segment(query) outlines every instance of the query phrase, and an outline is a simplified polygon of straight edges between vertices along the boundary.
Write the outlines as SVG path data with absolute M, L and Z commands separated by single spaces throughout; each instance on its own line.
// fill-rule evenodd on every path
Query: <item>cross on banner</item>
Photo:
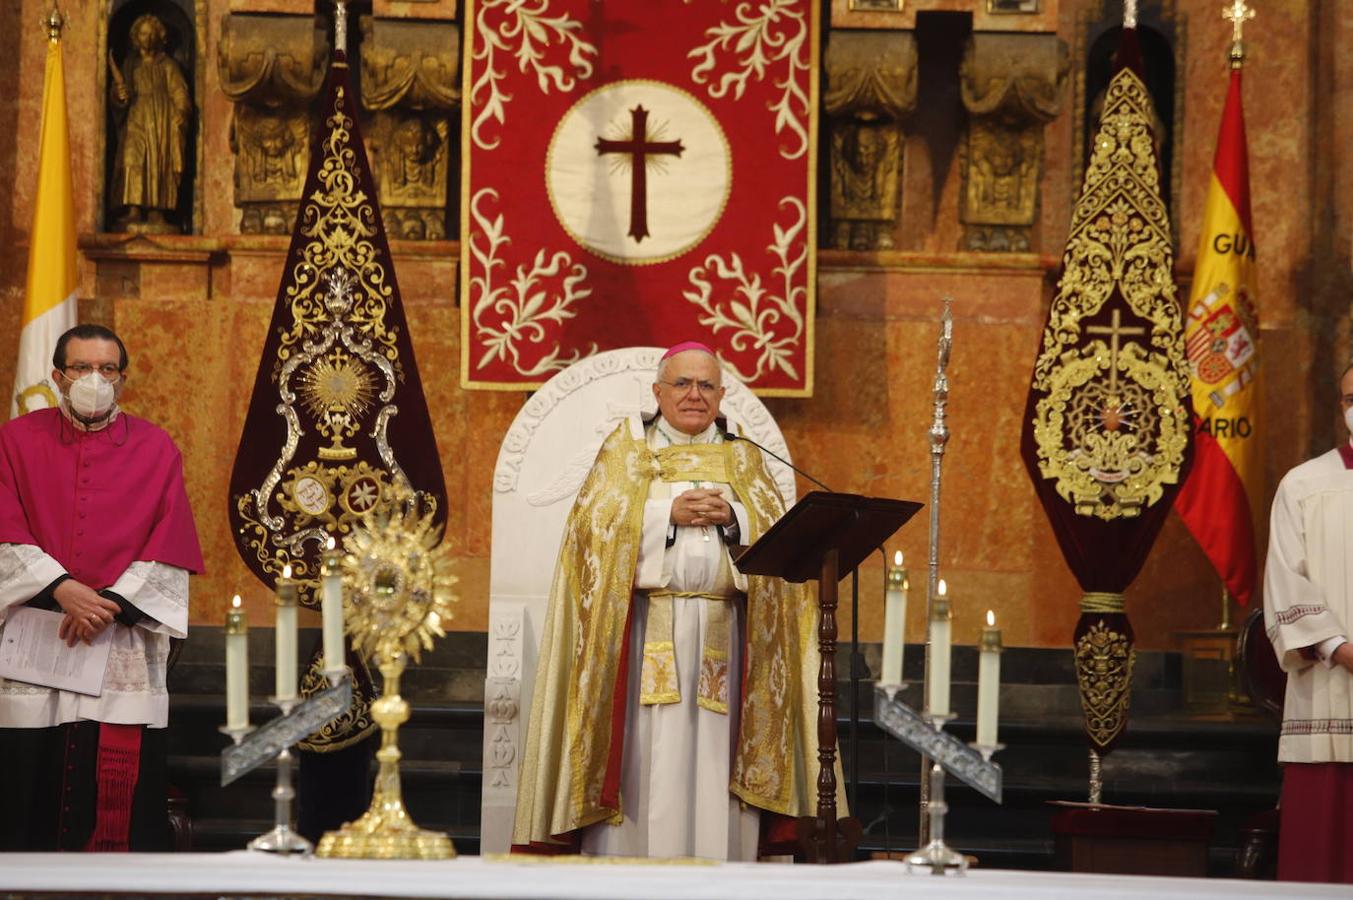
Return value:
M 651 154 L 662 154 L 680 156 L 684 149 L 680 140 L 664 142 L 647 142 L 647 119 L 649 111 L 639 105 L 631 110 L 632 124 L 631 138 L 627 140 L 612 140 L 598 137 L 595 145 L 598 155 L 613 153 L 631 154 L 631 205 L 629 234 L 639 243 L 649 234 L 647 223 L 647 183 L 646 178 L 647 156 Z
M 1120 336 L 1140 336 L 1146 334 L 1146 329 L 1142 327 L 1123 327 L 1121 321 L 1121 310 L 1113 309 L 1110 326 L 1088 326 L 1085 331 L 1090 334 L 1110 334 L 1111 355 L 1109 368 L 1110 390 L 1116 393 L 1117 387 L 1117 364 L 1120 347 Z

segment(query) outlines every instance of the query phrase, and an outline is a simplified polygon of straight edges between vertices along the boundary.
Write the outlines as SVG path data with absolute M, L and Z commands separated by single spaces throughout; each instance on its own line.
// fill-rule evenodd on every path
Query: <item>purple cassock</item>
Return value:
M 122 413 L 108 427 L 96 432 L 80 432 L 55 408 L 26 414 L 0 426 L 0 542 L 36 545 L 65 568 L 70 576 L 96 590 L 110 587 L 134 561 L 159 562 L 199 574 L 203 569 L 201 552 L 183 481 L 181 455 L 166 431 L 142 419 Z

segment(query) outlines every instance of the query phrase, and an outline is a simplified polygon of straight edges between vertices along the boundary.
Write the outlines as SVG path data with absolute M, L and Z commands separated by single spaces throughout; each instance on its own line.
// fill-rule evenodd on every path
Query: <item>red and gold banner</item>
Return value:
M 467 4 L 462 201 L 462 381 L 469 388 L 532 389 L 560 369 L 600 350 L 698 339 L 716 348 L 724 364 L 762 395 L 806 396 L 812 392 L 813 355 L 818 3 L 802 0 L 595 3 L 589 0 L 473 0 Z
M 1166 518 L 1191 462 L 1190 384 L 1183 329 L 1174 280 L 1170 224 L 1160 189 L 1159 164 L 1153 139 L 1154 106 L 1143 75 L 1136 29 L 1125 28 L 1093 143 L 1082 189 L 1074 207 L 1057 293 L 1051 305 L 1029 391 L 1020 451 L 1065 559 L 1085 593 L 1073 642 L 1087 735 L 1096 754 L 1108 753 L 1127 727 L 1134 640 L 1123 593 L 1137 575 Z
M 1195 455 L 1192 471 L 1176 500 L 1175 507 L 1237 602 L 1247 605 L 1256 588 L 1257 570 L 1253 508 L 1262 501 L 1262 448 L 1259 435 L 1259 329 L 1254 301 L 1255 255 L 1250 209 L 1247 149 L 1242 104 L 1241 71 L 1238 67 L 1231 74 L 1206 202 L 1186 328 L 1186 339 L 1192 375 Z

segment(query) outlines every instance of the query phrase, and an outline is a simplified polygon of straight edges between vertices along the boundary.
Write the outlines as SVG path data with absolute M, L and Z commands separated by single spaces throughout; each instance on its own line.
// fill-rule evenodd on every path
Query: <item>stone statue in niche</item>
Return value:
M 395 196 L 405 193 L 415 194 L 434 189 L 438 180 L 438 164 L 442 156 L 444 136 L 420 117 L 415 116 L 405 120 L 393 130 L 390 159 L 392 164 L 385 174 L 389 177 L 390 193 Z
M 230 13 L 222 18 L 217 54 L 217 70 L 221 91 L 233 104 L 228 140 L 234 156 L 234 205 L 240 210 L 239 231 L 246 234 L 289 234 L 293 226 L 309 161 L 309 136 L 314 102 L 324 81 L 329 53 L 327 35 L 312 16 Z
M 439 113 L 410 114 L 396 108 L 376 114 L 372 130 L 373 162 L 387 227 L 393 237 L 410 240 L 444 239 L 447 195 L 449 121 Z
M 968 249 L 996 252 L 1028 251 L 1028 234 L 1022 229 L 997 226 L 1020 226 L 1032 219 L 1036 205 L 1042 148 L 1038 133 L 1026 127 L 1008 127 L 999 121 L 980 119 L 971 122 L 966 149 L 968 166 L 965 184 L 965 211 L 980 213 L 981 223 L 969 221 Z
M 181 230 L 165 216 L 178 208 L 187 152 L 187 138 L 192 108 L 187 82 L 177 62 L 165 52 L 168 35 L 164 22 L 150 13 L 135 18 L 128 33 L 130 47 L 120 68 L 110 54 L 111 100 L 118 124 L 117 148 L 114 160 L 110 205 L 116 212 L 116 230 L 151 233 L 171 233 Z

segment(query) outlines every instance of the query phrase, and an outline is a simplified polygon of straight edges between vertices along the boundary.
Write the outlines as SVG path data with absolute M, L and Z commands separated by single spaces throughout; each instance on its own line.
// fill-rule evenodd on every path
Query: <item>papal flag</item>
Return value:
M 64 77 L 59 15 L 51 23 L 46 61 L 37 186 L 29 248 L 27 277 L 14 390 L 11 406 L 11 417 L 57 404 L 57 392 L 50 379 L 52 350 L 58 336 L 76 324 L 77 308 L 76 240 Z
M 1207 196 L 1186 326 L 1186 340 L 1192 376 L 1195 454 L 1193 470 L 1176 500 L 1176 508 L 1222 579 L 1225 587 L 1240 604 L 1247 604 L 1256 587 L 1257 565 L 1252 511 L 1261 498 L 1262 455 L 1259 435 L 1258 324 L 1254 300 L 1255 256 L 1250 205 L 1247 152 L 1242 105 L 1242 73 L 1238 65 L 1232 69 Z

